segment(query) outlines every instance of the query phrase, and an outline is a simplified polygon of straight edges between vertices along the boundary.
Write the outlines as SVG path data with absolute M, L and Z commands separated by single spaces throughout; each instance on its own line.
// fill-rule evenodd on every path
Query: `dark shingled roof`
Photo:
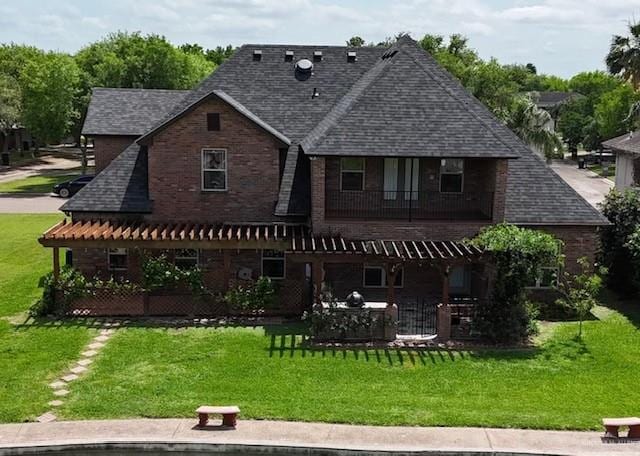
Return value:
M 640 154 L 640 130 L 634 132 L 628 133 L 608 140 L 603 142 L 603 146 L 619 151 L 632 153 L 636 154 Z
M 151 212 L 151 203 L 148 198 L 148 192 L 147 155 L 146 148 L 133 143 L 121 153 L 101 172 L 88 184 L 63 205 L 60 209 L 66 212 L 112 212 L 145 213 Z
M 543 109 L 556 107 L 564 103 L 566 103 L 576 98 L 584 97 L 580 94 L 575 92 L 551 91 L 532 91 L 528 93 L 536 106 Z
M 82 135 L 125 135 L 138 136 L 143 134 L 165 116 L 167 112 L 189 92 L 185 90 L 139 89 L 105 88 L 94 88 L 82 131 Z
M 507 222 L 523 224 L 571 224 L 596 225 L 605 224 L 606 220 L 557 175 L 527 146 L 500 122 L 412 40 L 404 38 L 391 48 L 371 47 L 357 48 L 317 46 L 245 45 L 196 88 L 169 109 L 168 114 L 144 135 L 149 137 L 207 96 L 222 94 L 264 128 L 290 141 L 276 212 L 277 216 L 309 214 L 309 163 L 305 153 L 330 154 L 340 147 L 340 153 L 393 155 L 494 157 L 515 158 L 509 161 L 506 215 Z M 64 206 L 65 210 L 84 210 L 105 211 L 116 206 L 128 211 L 137 205 L 148 205 L 145 180 L 144 196 L 130 205 L 132 199 L 116 201 L 122 176 L 129 182 L 139 171 L 134 171 L 142 155 L 128 148 L 125 161 L 119 157 L 103 173 L 120 176 L 112 181 L 98 178 Z M 322 60 L 314 62 L 313 74 L 308 79 L 294 73 L 294 62 L 301 58 L 313 59 L 313 51 L 322 51 Z M 347 61 L 347 51 L 357 51 L 357 61 Z M 286 50 L 294 51 L 293 62 L 285 61 Z M 253 59 L 253 50 L 262 50 L 261 60 Z M 319 97 L 312 97 L 315 88 L 319 93 Z M 96 189 L 89 202 L 88 195 Z M 116 195 L 112 197 L 102 196 L 108 193 Z

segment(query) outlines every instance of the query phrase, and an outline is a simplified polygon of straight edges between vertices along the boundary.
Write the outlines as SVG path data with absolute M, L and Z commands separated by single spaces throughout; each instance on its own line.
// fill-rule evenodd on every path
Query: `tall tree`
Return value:
M 561 108 L 557 124 L 557 128 L 566 144 L 573 157 L 576 158 L 579 144 L 583 142 L 585 135 L 585 129 L 594 118 L 589 114 L 591 110 L 587 97 L 572 100 L 563 106 Z
M 19 86 L 16 80 L 9 76 L 0 73 L 0 134 L 2 134 L 2 147 L 1 152 L 6 154 L 8 151 L 8 145 L 9 133 L 14 126 L 19 123 L 21 114 L 21 94 Z
M 612 74 L 621 76 L 624 80 L 630 82 L 635 89 L 640 88 L 640 23 L 634 22 L 628 23 L 629 32 L 628 36 L 614 35 L 612 39 L 609 52 L 606 57 L 605 61 L 609 70 Z
M 562 145 L 558 136 L 546 127 L 551 120 L 549 113 L 545 111 L 538 109 L 529 97 L 518 97 L 509 111 L 507 122 L 507 126 L 526 143 L 542 150 L 547 158 L 552 157 L 556 149 L 560 149 Z
M 628 115 L 635 101 L 639 101 L 639 96 L 629 84 L 624 84 L 609 92 L 604 94 L 596 106 L 594 112 L 594 117 L 597 123 L 599 135 L 605 140 L 628 132 L 632 125 L 632 120 Z
M 36 138 L 36 144 L 58 141 L 68 134 L 78 114 L 74 109 L 74 102 L 80 79 L 80 72 L 73 59 L 67 55 L 55 53 L 48 53 L 40 58 L 34 59 L 27 64 L 21 76 L 20 82 L 22 87 L 23 119 L 25 125 Z

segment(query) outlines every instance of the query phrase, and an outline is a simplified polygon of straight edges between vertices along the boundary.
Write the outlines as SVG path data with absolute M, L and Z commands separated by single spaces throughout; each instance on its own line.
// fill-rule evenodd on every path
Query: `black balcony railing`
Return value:
M 493 208 L 493 192 L 453 193 L 394 191 L 326 191 L 325 214 L 326 218 L 375 219 L 437 220 L 486 220 L 492 218 Z

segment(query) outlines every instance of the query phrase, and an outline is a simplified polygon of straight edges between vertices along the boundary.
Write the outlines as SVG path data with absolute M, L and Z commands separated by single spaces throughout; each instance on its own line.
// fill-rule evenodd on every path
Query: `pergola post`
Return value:
M 55 282 L 57 283 L 59 279 L 60 272 L 59 257 L 59 248 L 57 247 L 53 247 L 53 277 Z
M 316 258 L 312 262 L 312 275 L 314 290 L 314 304 L 318 305 L 322 305 L 321 298 L 322 291 L 323 273 L 323 263 L 320 259 Z
M 397 336 L 398 308 L 395 297 L 395 289 L 394 285 L 400 265 L 395 263 L 386 263 L 385 268 L 387 284 L 387 305 L 385 310 L 384 337 L 386 341 L 394 341 Z
M 225 291 L 228 291 L 230 287 L 230 282 L 231 258 L 229 249 L 223 249 L 223 286 Z
M 451 309 L 449 305 L 449 280 L 450 266 L 445 264 L 442 271 L 443 276 L 442 302 L 438 305 L 437 314 L 437 320 L 436 324 L 437 328 L 437 336 L 440 341 L 448 341 L 451 337 Z

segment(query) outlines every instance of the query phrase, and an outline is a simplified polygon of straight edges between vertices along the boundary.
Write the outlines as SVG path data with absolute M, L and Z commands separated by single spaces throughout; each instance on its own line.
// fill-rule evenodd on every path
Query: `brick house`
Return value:
M 88 276 L 122 276 L 138 281 L 142 255 L 162 251 L 181 265 L 200 265 L 209 288 L 223 291 L 239 281 L 268 275 L 280 284 L 281 301 L 291 313 L 297 313 L 328 294 L 340 301 L 357 289 L 369 304 L 400 309 L 400 332 L 425 333 L 429 328 L 415 326 L 417 313 L 486 297 L 489 276 L 482 253 L 462 242 L 487 225 L 505 222 L 546 230 L 566 242 L 567 267 L 571 268 L 579 256 L 595 256 L 598 227 L 607 221 L 412 40 L 406 36 L 389 48 L 363 47 L 245 45 L 194 90 L 187 92 L 145 90 L 95 89 L 83 132 L 96 140 L 97 177 L 61 208 L 71 219 L 46 231 L 39 242 L 54 249 L 56 271 L 59 247 L 73 250 L 73 265 Z M 544 271 L 533 286 L 549 287 L 549 275 Z

